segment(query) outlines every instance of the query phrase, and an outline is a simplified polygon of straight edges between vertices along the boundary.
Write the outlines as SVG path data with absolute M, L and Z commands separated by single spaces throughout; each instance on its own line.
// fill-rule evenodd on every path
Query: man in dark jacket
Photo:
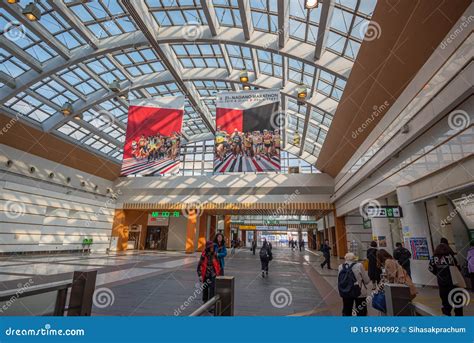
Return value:
M 200 258 L 197 268 L 197 273 L 200 281 L 204 283 L 203 288 L 203 302 L 206 302 L 214 296 L 215 286 L 215 282 L 216 276 L 221 275 L 221 268 L 220 263 L 214 250 L 214 242 L 208 240 Z
M 329 240 L 326 239 L 322 245 L 321 244 L 320 250 L 323 254 L 323 257 L 326 259 L 321 264 L 321 268 L 323 268 L 326 264 L 329 270 L 331 269 L 330 264 L 330 252 L 331 248 L 329 245 Z
M 406 270 L 407 274 L 411 277 L 410 259 L 412 255 L 410 251 L 404 247 L 403 246 L 400 242 L 396 242 L 396 248 L 394 251 L 393 256 L 395 260 L 397 260 L 400 265 Z
M 251 244 L 252 244 L 251 250 L 252 250 L 253 255 L 255 255 L 257 244 L 256 240 L 253 240 Z

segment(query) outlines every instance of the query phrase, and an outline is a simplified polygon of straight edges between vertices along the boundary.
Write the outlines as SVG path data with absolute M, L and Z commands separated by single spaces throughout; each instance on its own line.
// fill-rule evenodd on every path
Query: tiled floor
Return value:
M 188 315 L 202 304 L 200 289 L 196 271 L 199 254 L 188 255 L 177 252 L 129 252 L 121 254 L 108 255 L 102 254 L 55 256 L 21 256 L 0 259 L 0 290 L 15 289 L 32 277 L 35 285 L 63 280 L 71 280 L 73 271 L 80 270 L 98 270 L 96 289 L 108 292 L 113 300 L 105 306 L 97 302 L 93 309 L 93 315 Z M 294 316 L 321 315 L 340 315 L 341 301 L 337 291 L 337 271 L 320 268 L 321 257 L 318 252 L 306 251 L 292 251 L 285 247 L 274 247 L 274 259 L 270 265 L 270 273 L 268 278 L 261 278 L 258 254 L 254 255 L 247 249 L 237 250 L 236 255 L 226 257 L 225 275 L 235 277 L 235 315 L 267 315 L 271 316 L 290 315 Z M 439 299 L 436 289 L 422 288 L 416 300 L 432 308 L 439 313 Z M 474 315 L 474 307 L 472 303 L 465 310 L 466 315 Z M 334 259 L 332 268 L 336 268 L 340 260 Z M 379 315 L 375 310 L 369 309 L 369 315 Z

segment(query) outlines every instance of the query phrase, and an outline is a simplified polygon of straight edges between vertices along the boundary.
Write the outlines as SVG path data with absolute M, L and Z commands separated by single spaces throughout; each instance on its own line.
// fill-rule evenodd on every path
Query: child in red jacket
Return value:
M 200 281 L 204 283 L 203 288 L 203 302 L 206 302 L 214 296 L 215 280 L 221 273 L 220 263 L 214 250 L 214 243 L 208 240 L 200 258 L 197 268 L 197 273 Z

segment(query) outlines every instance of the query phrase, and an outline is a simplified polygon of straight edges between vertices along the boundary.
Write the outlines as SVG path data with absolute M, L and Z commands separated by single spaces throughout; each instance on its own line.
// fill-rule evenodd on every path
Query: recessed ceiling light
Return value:
M 35 3 L 31 2 L 23 9 L 22 13 L 28 20 L 33 21 L 37 21 L 41 19 L 41 11 Z

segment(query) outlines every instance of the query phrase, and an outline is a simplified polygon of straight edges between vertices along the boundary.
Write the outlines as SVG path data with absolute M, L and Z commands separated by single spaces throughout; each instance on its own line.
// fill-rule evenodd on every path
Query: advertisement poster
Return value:
M 379 247 L 387 247 L 387 245 L 386 236 L 378 236 L 378 241 Z
M 409 240 L 409 244 L 411 249 L 412 255 L 412 259 L 419 260 L 429 260 L 430 258 L 428 243 L 427 239 L 425 237 L 421 237 L 419 238 L 410 238 Z
M 230 172 L 275 172 L 280 171 L 280 154 L 282 114 L 279 110 L 280 90 L 256 90 L 258 91 L 234 92 L 224 92 L 218 94 L 216 102 L 216 125 L 214 171 L 219 173 Z
M 127 127 L 122 166 L 121 171 L 121 176 L 151 176 L 178 173 L 180 164 L 180 155 L 181 133 L 184 110 L 184 97 L 162 97 L 151 99 L 143 99 L 130 102 Z

